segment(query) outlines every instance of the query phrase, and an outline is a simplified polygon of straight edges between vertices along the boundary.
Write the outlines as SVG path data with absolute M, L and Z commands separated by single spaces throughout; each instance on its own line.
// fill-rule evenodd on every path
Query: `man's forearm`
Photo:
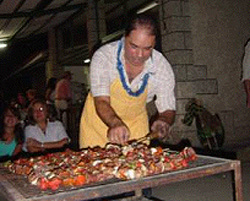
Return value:
M 123 124 L 122 120 L 120 119 L 113 109 L 110 104 L 110 100 L 109 97 L 96 97 L 94 98 L 96 111 L 98 115 L 105 124 L 110 128 L 115 127 L 115 126 Z

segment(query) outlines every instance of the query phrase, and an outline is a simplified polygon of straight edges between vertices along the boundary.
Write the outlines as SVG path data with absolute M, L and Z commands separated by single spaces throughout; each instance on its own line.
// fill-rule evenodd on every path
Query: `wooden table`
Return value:
M 241 168 L 240 161 L 236 160 L 231 160 L 213 157 L 198 155 L 198 160 L 191 162 L 189 167 L 185 169 L 170 172 L 146 177 L 141 179 L 125 181 L 115 180 L 108 181 L 108 182 L 91 185 L 87 185 L 80 188 L 70 188 L 60 189 L 56 191 L 41 191 L 35 186 L 29 184 L 26 178 L 22 176 L 10 173 L 4 168 L 0 168 L 0 191 L 7 200 L 22 201 L 39 201 L 44 200 L 48 201 L 63 200 L 67 201 L 70 200 L 85 200 L 103 197 L 116 195 L 128 192 L 135 191 L 136 193 L 134 197 L 137 198 L 141 195 L 141 190 L 147 188 L 151 188 L 169 184 L 174 182 L 178 182 L 196 178 L 199 178 L 221 173 L 232 172 L 234 176 L 232 182 L 234 191 L 234 201 L 243 201 L 242 188 Z M 132 198 L 127 199 L 132 201 Z

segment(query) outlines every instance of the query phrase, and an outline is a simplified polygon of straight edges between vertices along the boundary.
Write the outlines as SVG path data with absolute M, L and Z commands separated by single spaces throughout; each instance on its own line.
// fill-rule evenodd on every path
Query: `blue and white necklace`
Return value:
M 122 83 L 123 88 L 125 89 L 127 93 L 131 96 L 137 97 L 144 92 L 146 87 L 148 83 L 149 75 L 149 73 L 147 73 L 143 76 L 142 81 L 142 83 L 140 87 L 137 91 L 134 92 L 129 86 L 125 77 L 125 72 L 124 67 L 120 59 L 120 56 L 122 48 L 122 41 L 120 40 L 119 42 L 117 54 L 117 67 L 120 77 L 120 79 Z

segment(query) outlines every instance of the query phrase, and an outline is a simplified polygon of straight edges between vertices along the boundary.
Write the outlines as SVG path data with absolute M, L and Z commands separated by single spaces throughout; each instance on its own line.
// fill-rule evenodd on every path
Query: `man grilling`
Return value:
M 155 103 L 159 113 L 159 116 L 151 127 L 151 131 L 158 131 L 161 137 L 166 137 L 169 133 L 169 127 L 173 124 L 175 115 L 175 98 L 174 91 L 175 83 L 173 71 L 169 63 L 162 54 L 154 49 L 157 32 L 156 25 L 152 18 L 141 14 L 132 19 L 125 31 L 125 36 L 119 40 L 103 46 L 94 53 L 92 60 L 90 70 L 91 89 L 86 101 L 82 114 L 80 128 L 80 148 L 86 147 L 103 146 L 108 142 L 120 144 L 124 144 L 130 139 L 137 139 L 145 135 L 149 132 L 148 119 L 146 108 L 146 103 L 150 101 L 156 96 Z

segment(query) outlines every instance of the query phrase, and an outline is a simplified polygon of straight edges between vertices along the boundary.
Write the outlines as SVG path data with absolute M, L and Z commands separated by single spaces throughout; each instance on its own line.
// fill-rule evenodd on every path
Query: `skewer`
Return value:
M 132 142 L 131 146 L 132 145 L 133 146 L 137 146 L 137 144 L 145 141 L 148 140 L 148 141 L 159 137 L 159 132 L 149 132 L 148 134 L 142 137 L 137 139 L 136 141 Z
M 181 152 L 173 150 L 172 150 L 168 148 L 164 148 L 163 151 L 169 153 L 176 153 L 177 154 Z

